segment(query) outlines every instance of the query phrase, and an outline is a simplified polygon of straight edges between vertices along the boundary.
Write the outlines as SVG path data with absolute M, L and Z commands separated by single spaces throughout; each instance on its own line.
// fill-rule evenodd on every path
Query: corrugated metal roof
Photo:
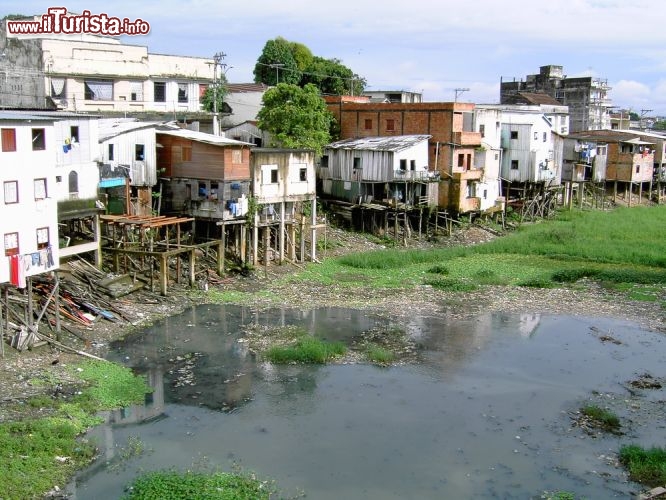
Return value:
M 341 140 L 327 145 L 326 148 L 333 149 L 367 150 L 384 151 L 400 151 L 406 149 L 424 141 L 428 140 L 433 136 L 429 135 L 404 135 L 400 136 L 370 137 Z
M 171 126 L 161 126 L 156 128 L 156 133 L 174 136 L 219 146 L 254 146 L 254 144 L 227 138 L 223 136 L 218 136 L 201 132 L 198 132 L 187 129 L 170 127 Z
M 518 92 L 518 95 L 524 98 L 527 102 L 539 105 L 543 104 L 548 105 L 556 105 L 560 106 L 563 104 L 548 94 L 536 92 Z
M 573 139 L 593 141 L 614 142 L 624 142 L 636 144 L 654 144 L 650 142 L 635 142 L 640 140 L 640 132 L 632 132 L 613 130 L 589 130 L 569 134 L 568 137 Z
M 43 116 L 37 113 L 29 112 L 4 111 L 0 111 L 0 120 L 23 121 L 32 120 L 39 121 L 56 121 L 53 117 Z
M 151 122 L 146 122 L 133 120 L 117 119 L 110 119 L 106 120 L 100 120 L 99 125 L 99 143 L 122 134 L 146 128 L 153 128 L 163 123 L 155 121 Z

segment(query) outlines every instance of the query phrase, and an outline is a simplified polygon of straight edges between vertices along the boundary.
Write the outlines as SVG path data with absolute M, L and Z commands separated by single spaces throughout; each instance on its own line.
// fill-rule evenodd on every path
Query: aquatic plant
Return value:
M 580 409 L 582 414 L 590 419 L 600 427 L 605 430 L 615 432 L 620 429 L 621 425 L 619 418 L 612 412 L 596 405 L 588 405 Z
M 308 336 L 297 339 L 295 344 L 288 346 L 275 346 L 270 348 L 265 352 L 264 356 L 270 361 L 277 364 L 284 364 L 292 362 L 311 364 L 322 364 L 334 358 L 345 354 L 346 348 L 341 342 L 327 342 Z
M 625 445 L 620 448 L 619 455 L 620 463 L 626 467 L 632 480 L 651 487 L 660 486 L 666 484 L 666 448 L 654 447 L 647 449 L 637 445 Z

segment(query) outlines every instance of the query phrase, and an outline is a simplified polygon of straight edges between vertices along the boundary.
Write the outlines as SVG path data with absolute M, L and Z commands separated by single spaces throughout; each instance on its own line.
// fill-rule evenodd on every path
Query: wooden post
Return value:
M 60 297 L 59 280 L 59 276 L 57 272 L 54 272 L 55 280 L 55 287 L 59 290 L 55 295 L 54 300 L 55 314 L 55 318 L 56 326 L 55 324 L 56 336 L 56 340 L 59 341 L 61 340 L 61 333 L 60 310 Z
M 267 224 L 264 228 L 264 245 L 263 243 L 264 251 L 264 260 L 265 272 L 267 272 L 269 261 L 270 239 L 270 225 Z
M 195 263 L 196 258 L 195 253 L 195 249 L 192 249 L 190 252 L 189 278 L 189 282 L 190 286 L 194 286 L 195 284 Z
M 283 199 L 280 204 L 280 211 L 279 234 L 279 262 L 281 266 L 284 263 L 285 251 L 285 203 Z
M 613 201 L 615 203 L 616 203 L 617 195 L 617 180 L 615 180 L 614 183 Z
M 34 323 L 33 301 L 32 288 L 32 281 L 31 277 L 26 277 L 27 287 L 26 291 L 27 295 L 27 326 L 31 329 L 33 329 Z
M 311 261 L 314 262 L 316 261 L 316 219 L 317 215 L 316 210 L 316 198 L 311 201 L 312 206 L 311 211 Z
M 639 205 L 642 204 L 642 190 L 643 182 L 640 182 L 639 185 L 639 192 L 638 203 Z
M 305 237 L 304 228 L 305 224 L 304 220 L 304 216 L 302 214 L 300 221 L 300 262 L 305 262 Z
M 255 221 L 253 231 L 253 266 L 257 266 L 259 264 L 258 255 L 258 250 L 259 246 L 258 244 L 259 236 L 259 232 L 258 215 L 255 215 Z M 243 233 L 241 233 L 241 241 L 243 236 Z
M 160 254 L 160 292 L 162 296 L 166 296 L 167 294 L 168 277 L 167 266 L 167 259 L 166 254 Z
M 221 228 L 221 233 L 220 244 L 218 247 L 218 274 L 222 277 L 225 273 L 225 265 L 226 243 L 226 234 L 225 223 L 222 219 Z
M 296 228 L 295 223 L 292 222 L 289 227 L 290 238 L 289 253 L 289 257 L 292 262 L 296 262 Z
M 99 214 L 95 214 L 93 222 L 94 228 L 94 237 L 97 244 L 94 254 L 94 263 L 96 267 L 101 269 L 102 264 L 103 260 L 102 258 L 101 243 L 101 228 Z
M 182 275 L 181 267 L 181 263 L 182 257 L 180 252 L 176 256 L 176 281 L 179 285 L 181 282 L 181 273 Z M 181 240 L 181 235 L 180 222 L 176 227 L 176 245 L 180 250 Z

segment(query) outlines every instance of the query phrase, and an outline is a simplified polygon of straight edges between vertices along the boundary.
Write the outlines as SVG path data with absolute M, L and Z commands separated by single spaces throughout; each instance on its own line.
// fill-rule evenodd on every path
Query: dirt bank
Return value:
M 572 288 L 539 289 L 495 286 L 468 293 L 441 291 L 425 286 L 404 290 L 378 291 L 370 286 L 354 289 L 353 306 L 388 314 L 420 314 L 462 317 L 484 311 L 582 315 L 592 317 L 603 316 L 632 321 L 652 330 L 666 331 L 666 321 L 659 303 L 630 301 L 624 295 L 604 289 L 592 282 L 579 282 Z M 0 421 L 38 414 L 42 410 L 23 404 L 30 396 L 51 393 L 55 390 L 53 380 L 71 380 L 67 366 L 80 360 L 80 356 L 46 345 L 21 353 L 5 345 L 5 357 L 0 359 Z M 87 342 L 65 333 L 62 340 L 65 345 L 104 358 L 110 342 L 162 317 L 175 314 L 193 305 L 208 301 L 205 293 L 194 293 L 185 285 L 170 284 L 168 297 L 143 290 L 114 301 L 114 305 L 131 321 L 114 323 L 99 318 L 85 334 Z M 225 290 L 262 291 L 253 303 L 257 308 L 275 305 L 276 296 L 283 305 L 298 308 L 311 308 L 323 306 L 351 306 L 348 289 L 334 285 L 324 286 L 301 283 L 282 284 L 275 277 L 298 270 L 301 266 L 285 265 L 262 269 L 249 276 L 233 276 L 224 279 L 221 285 Z M 346 253 L 380 248 L 381 244 L 360 234 L 330 228 L 328 237 L 336 246 L 326 253 L 326 258 Z M 422 242 L 418 244 L 425 247 L 477 244 L 494 238 L 492 233 L 476 227 L 456 231 L 451 237 L 437 243 Z

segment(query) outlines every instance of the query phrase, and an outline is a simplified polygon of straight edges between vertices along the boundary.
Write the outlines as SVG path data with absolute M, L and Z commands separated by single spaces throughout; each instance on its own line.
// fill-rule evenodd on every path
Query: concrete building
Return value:
M 8 283 L 21 288 L 26 288 L 26 278 L 59 268 L 59 256 L 57 205 L 55 196 L 56 188 L 56 143 L 54 131 L 54 118 L 35 114 L 20 114 L 3 111 L 0 115 L 0 162 L 3 167 L 0 171 L 0 180 L 3 186 L 3 198 L 0 207 L 0 232 L 3 236 L 4 251 L 0 256 L 0 284 Z
M 224 99 L 225 105 L 229 106 L 220 122 L 223 129 L 231 128 L 247 122 L 256 122 L 258 113 L 262 107 L 262 100 L 264 94 L 270 87 L 262 83 L 229 83 L 227 86 L 228 92 Z
M 369 97 L 371 102 L 402 103 L 418 103 L 423 102 L 422 95 L 421 93 L 402 90 L 363 90 L 362 96 Z
M 533 104 L 525 100 L 523 93 L 545 94 L 555 99 L 561 104 L 569 107 L 570 119 L 570 131 L 575 132 L 589 130 L 611 129 L 610 110 L 612 108 L 608 93 L 610 89 L 606 80 L 592 77 L 581 77 L 571 78 L 563 74 L 563 67 L 554 65 L 541 66 L 539 74 L 527 75 L 525 80 L 500 81 L 500 104 Z
M 92 34 L 70 35 L 9 35 L 4 21 L 0 27 L 0 48 L 4 56 L 0 64 L 0 71 L 6 77 L 0 80 L 0 104 L 6 108 L 57 109 L 82 112 L 132 114 L 154 113 L 180 119 L 210 118 L 210 114 L 201 112 L 200 98 L 214 79 L 212 58 L 179 56 L 149 53 L 148 47 L 121 43 L 117 38 Z

